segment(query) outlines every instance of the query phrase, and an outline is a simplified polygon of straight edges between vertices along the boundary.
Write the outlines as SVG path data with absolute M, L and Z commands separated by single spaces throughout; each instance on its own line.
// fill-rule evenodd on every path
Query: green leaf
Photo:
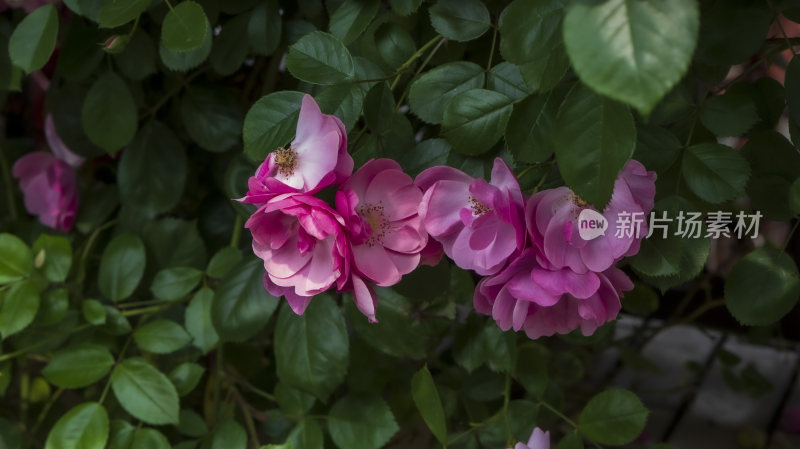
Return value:
M 564 14 L 563 0 L 515 0 L 502 12 L 499 28 L 501 37 L 500 46 L 501 53 L 506 60 L 519 66 L 528 87 L 534 91 L 547 91 L 556 85 L 569 67 L 569 61 L 564 48 L 561 33 L 561 25 Z
M 552 92 L 529 97 L 514 105 L 514 108 L 505 131 L 505 140 L 510 151 L 516 161 L 527 163 L 538 163 L 549 159 L 553 152 L 554 131 L 555 121 L 557 116 L 560 96 Z
M 174 386 L 168 378 L 151 365 L 139 357 L 125 360 L 114 369 L 111 378 L 111 387 L 117 399 L 124 409 L 134 417 L 146 423 L 155 425 L 170 424 L 177 424 L 179 420 L 179 400 L 177 392 Z
M 516 357 L 515 338 L 513 333 L 504 333 L 495 323 L 482 321 L 477 315 L 472 315 L 465 326 L 457 333 L 453 348 L 455 361 L 458 365 L 471 372 L 480 366 L 487 364 L 492 371 L 511 373 L 516 365 Z
M 9 40 L 9 55 L 13 64 L 28 73 L 33 72 L 43 67 L 49 59 L 55 48 L 59 25 L 57 9 L 51 3 L 37 9 L 23 18 L 15 28 Z
M 381 25 L 375 33 L 374 37 L 376 47 L 383 61 L 391 67 L 399 67 L 415 53 L 416 49 L 416 45 L 410 34 L 401 25 L 392 22 L 388 22 Z
M 580 415 L 578 422 L 578 430 L 592 441 L 602 444 L 613 445 L 622 445 L 632 442 L 644 429 L 649 412 L 634 393 L 626 390 L 613 388 L 602 392 L 596 395 L 589 401 Z
M 575 71 L 583 82 L 599 93 L 631 105 L 646 117 L 656 104 L 682 78 L 688 67 L 697 43 L 699 24 L 699 12 L 696 0 L 678 0 L 667 3 L 656 0 L 609 0 L 604 2 L 574 2 L 567 11 L 563 25 L 563 35 L 566 48 Z
M 129 449 L 133 441 L 135 429 L 130 423 L 119 419 L 111 420 L 110 427 L 110 434 L 107 449 Z
M 191 138 L 203 149 L 213 152 L 223 152 L 232 148 L 240 142 L 244 115 L 240 103 L 235 95 L 230 90 L 215 88 L 191 86 L 181 99 L 180 110 L 183 123 Z
M 742 324 L 752 326 L 764 326 L 773 324 L 785 316 L 797 303 L 800 296 L 800 281 L 796 264 L 788 254 L 776 248 L 762 247 L 746 255 L 734 265 L 725 282 L 725 293 L 726 305 L 731 314 Z
M 180 141 L 168 127 L 157 121 L 151 121 L 140 131 L 127 150 L 123 152 L 119 165 L 118 181 L 121 199 L 123 203 L 137 208 L 150 215 L 168 211 L 174 207 L 181 198 L 186 180 L 187 172 L 187 161 L 184 148 Z M 145 178 L 149 182 L 141 182 Z
M 137 30 L 123 52 L 118 54 L 113 55 L 114 59 L 123 75 L 132 80 L 136 81 L 141 80 L 156 72 L 156 47 L 151 37 L 146 33 L 141 30 Z
M 99 13 L 98 21 L 101 28 L 114 28 L 125 24 L 135 19 L 141 14 L 146 11 L 152 0 L 109 0 L 103 7 Z
M 247 440 L 247 435 L 245 429 L 237 422 L 232 418 L 228 418 L 221 422 L 215 430 L 211 438 L 211 449 L 245 449 L 248 447 Z
M 278 382 L 274 393 L 276 400 L 282 411 L 289 414 L 302 415 L 308 412 L 313 406 L 315 402 L 315 397 L 301 390 L 292 387 L 282 382 Z
M 564 13 L 562 0 L 514 0 L 503 12 L 499 27 L 501 39 L 500 44 L 500 50 L 503 57 L 510 62 L 518 65 L 534 61 L 541 61 L 550 52 L 562 45 L 560 29 Z
M 363 32 L 376 15 L 381 5 L 380 0 L 345 0 L 330 17 L 330 33 L 341 40 L 346 45 L 351 43 L 357 39 Z
M 185 314 L 185 321 L 184 326 L 193 339 L 192 343 L 204 353 L 206 353 L 215 347 L 219 340 L 219 336 L 214 328 L 212 320 L 212 308 L 214 293 L 211 289 L 204 287 L 196 293 L 187 307 Z
M 89 323 L 97 326 L 105 324 L 106 320 L 106 309 L 98 300 L 86 299 L 81 302 L 83 318 Z
M 506 413 L 502 410 L 499 411 L 487 426 L 479 430 L 478 436 L 480 441 L 484 447 L 503 447 L 509 438 L 511 438 L 521 441 L 526 441 L 530 438 L 532 423 L 535 423 L 539 414 L 539 406 L 527 400 L 513 400 L 509 402 Z
M 718 136 L 739 136 L 747 131 L 760 120 L 750 85 L 739 83 L 726 90 L 724 94 L 714 96 L 705 100 L 700 108 L 699 117 L 702 124 L 713 133 Z
M 35 320 L 36 324 L 47 326 L 55 324 L 62 320 L 65 316 L 69 305 L 69 300 L 67 291 L 64 287 L 46 291 L 41 298 L 39 309 Z
M 660 126 L 639 124 L 637 127 L 637 140 L 636 147 L 633 158 L 642 163 L 648 169 L 661 173 L 667 171 L 678 158 L 683 147 L 683 145 L 673 133 Z
M 449 39 L 462 42 L 476 39 L 485 33 L 491 25 L 491 18 L 488 8 L 479 0 L 439 0 L 429 10 L 431 23 L 434 29 L 440 34 Z
M 23 330 L 33 321 L 39 307 L 39 293 L 33 280 L 24 280 L 11 285 L 9 289 L 0 294 L 0 332 L 0 337 L 4 339 L 11 335 Z
M 240 265 L 232 270 L 219 286 L 214 297 L 211 314 L 214 326 L 220 338 L 224 341 L 243 341 L 253 337 L 266 325 L 277 306 L 277 300 L 271 297 L 266 291 L 263 285 L 264 268 L 262 262 L 257 258 Z
M 365 95 L 364 86 L 356 83 L 343 83 L 325 87 L 316 97 L 319 106 L 323 113 L 335 115 L 341 119 L 347 130 L 351 130 L 357 121 L 361 116 Z
M 102 60 L 104 54 L 102 48 L 98 43 L 103 41 L 106 36 L 95 24 L 91 24 L 77 16 L 70 20 L 66 36 L 61 43 L 57 64 L 57 71 L 70 81 L 84 80 L 94 73 Z
M 645 317 L 653 313 L 658 309 L 659 303 L 659 298 L 657 294 L 654 290 L 642 283 L 636 281 L 633 290 L 626 292 L 621 299 L 622 305 L 624 310 L 633 314 Z
M 518 348 L 516 361 L 515 376 L 525 389 L 529 393 L 537 398 L 541 398 L 544 394 L 549 383 L 548 364 L 549 354 L 546 347 L 537 343 L 529 343 Z
M 410 86 L 408 99 L 411 110 L 424 121 L 428 123 L 437 124 L 442 122 L 446 108 L 454 96 L 470 89 L 481 88 L 485 81 L 485 72 L 483 68 L 474 63 L 465 61 L 458 61 L 443 64 L 425 73 L 414 81 Z
M 420 360 L 424 359 L 428 352 L 432 337 L 432 332 L 430 323 L 414 315 L 414 305 L 411 301 L 392 290 L 387 288 L 377 288 L 376 292 L 381 306 L 379 314 L 380 325 L 370 324 L 358 310 L 349 294 L 346 300 L 345 307 L 350 323 L 358 336 L 368 344 L 382 352 L 395 356 Z
M 791 210 L 794 214 L 800 214 L 800 179 L 796 179 L 791 185 L 789 193 L 789 203 Z
M 220 33 L 214 42 L 210 58 L 211 65 L 216 73 L 225 76 L 230 75 L 237 71 L 245 60 L 249 50 L 249 43 L 247 29 L 250 18 L 250 14 L 242 14 L 233 18 L 224 24 Z
M 342 312 L 330 298 L 325 295 L 318 295 L 313 299 L 303 315 L 298 316 L 288 307 L 283 307 L 279 314 L 275 330 L 275 343 L 274 347 L 279 380 L 287 384 L 312 393 L 323 401 L 344 380 L 347 370 L 349 355 L 348 336 Z
M 738 152 L 729 147 L 714 143 L 705 143 L 691 146 L 683 152 L 682 167 L 683 178 L 694 193 L 704 200 L 714 204 L 730 200 L 743 195 L 750 174 L 750 170 L 747 160 Z
M 162 26 L 161 41 L 166 49 L 177 52 L 183 52 L 196 49 L 202 46 L 207 34 L 211 34 L 208 24 L 208 20 L 202 7 L 198 3 L 188 0 L 180 3 L 170 10 L 165 17 Z
M 30 248 L 20 239 L 14 235 L 6 233 L 0 233 L 0 284 L 4 284 L 19 280 L 29 276 L 33 268 L 33 255 Z
M 151 290 L 154 296 L 159 299 L 170 300 L 177 300 L 189 294 L 199 283 L 203 275 L 202 271 L 189 267 L 175 267 L 162 270 L 157 273 L 151 286 Z
M 332 440 L 341 449 L 378 449 L 389 441 L 399 428 L 388 405 L 377 394 L 354 394 L 343 397 L 336 402 L 331 409 L 328 425 Z
M 45 449 L 104 449 L 109 433 L 109 423 L 106 411 L 100 403 L 89 402 L 78 405 L 62 416 L 53 427 L 48 435 L 45 445 Z
M 317 421 L 310 419 L 306 419 L 299 422 L 291 431 L 285 445 L 268 445 L 261 449 L 293 449 L 297 448 L 310 449 L 324 449 L 324 441 L 323 432 Z
M 247 28 L 250 45 L 254 52 L 264 55 L 270 55 L 275 51 L 280 43 L 282 28 L 282 23 L 277 0 L 269 0 L 258 5 L 252 12 Z
M 182 409 L 180 412 L 180 421 L 178 429 L 182 434 L 187 435 L 191 437 L 198 438 L 205 436 L 209 431 L 208 427 L 203 418 L 196 412 L 190 409 Z
M 786 101 L 788 108 L 789 117 L 793 123 L 800 126 L 800 59 L 792 58 L 786 70 L 785 77 L 785 89 Z
M 204 368 L 197 363 L 185 362 L 173 369 L 169 376 L 170 379 L 175 386 L 179 396 L 184 396 L 190 393 L 198 384 L 204 372 Z
M 401 16 L 407 16 L 415 12 L 419 7 L 422 4 L 423 0 L 390 0 L 391 9 L 396 13 Z
M 367 125 L 375 134 L 383 134 L 388 131 L 391 125 L 391 120 L 396 108 L 393 94 L 386 83 L 377 83 L 368 93 L 365 101 L 364 110 L 364 118 Z
M 138 123 L 137 109 L 132 95 L 125 83 L 119 76 L 112 72 L 107 72 L 99 77 L 92 86 L 87 94 L 82 107 L 81 118 L 84 130 L 90 141 L 112 155 L 132 140 L 136 134 Z
M 487 88 L 503 94 L 514 100 L 520 100 L 533 93 L 527 85 L 518 66 L 507 62 L 502 62 L 499 64 L 495 65 L 487 75 Z
M 435 165 L 446 165 L 447 159 L 453 146 L 445 139 L 441 138 L 433 138 L 424 140 L 415 145 L 414 148 L 404 154 L 403 158 L 399 161 L 405 170 L 410 176 L 414 177 L 424 170 Z
M 91 385 L 105 376 L 114 364 L 114 359 L 108 349 L 102 346 L 94 344 L 81 344 L 76 346 L 71 346 L 56 352 L 42 371 L 42 375 L 52 384 L 62 388 L 81 388 Z
M 155 256 L 157 269 L 177 266 L 188 266 L 200 269 L 206 264 L 205 244 L 198 231 L 196 222 L 169 218 L 164 219 L 149 222 L 144 229 L 144 236 L 148 252 Z
M 489 150 L 500 138 L 504 133 L 513 108 L 511 99 L 501 93 L 484 89 L 471 89 L 455 96 L 450 102 L 445 110 L 442 124 L 444 136 L 452 143 L 455 150 L 463 154 L 473 156 L 482 154 Z
M 130 233 L 124 233 L 114 237 L 103 252 L 98 275 L 98 286 L 103 295 L 115 303 L 125 299 L 131 295 L 138 285 L 144 273 L 146 258 L 144 245 L 139 237 Z
M 187 51 L 175 51 L 170 49 L 165 46 L 162 39 L 159 45 L 159 54 L 161 59 L 165 66 L 174 71 L 179 71 L 183 72 L 198 66 L 207 59 L 212 50 L 212 32 L 207 32 L 201 45 L 197 48 Z M 210 30 L 210 24 L 206 21 L 206 25 Z
M 227 246 L 219 250 L 211 259 L 206 269 L 206 272 L 209 276 L 217 278 L 222 278 L 229 273 L 232 268 L 241 262 L 243 256 L 240 250 Z
M 40 252 L 44 252 L 44 264 L 39 268 L 49 281 L 54 283 L 63 282 L 66 278 L 72 265 L 72 249 L 69 240 L 64 237 L 60 237 L 43 234 L 42 233 L 33 245 L 33 253 L 38 255 Z
M 583 440 L 577 432 L 571 432 L 563 437 L 560 441 L 556 449 L 584 449 Z M 651 449 L 656 449 L 655 447 Z
M 142 326 L 135 331 L 133 335 L 134 339 L 139 347 L 144 351 L 162 354 L 171 353 L 187 345 L 191 340 L 190 335 L 178 324 L 173 321 L 163 319 L 150 322 Z
M 167 438 L 162 433 L 155 429 L 149 428 L 142 428 L 136 430 L 133 436 L 132 444 L 129 449 L 170 449 L 171 447 Z
M 411 391 L 412 397 L 422 417 L 431 431 L 440 443 L 446 446 L 447 440 L 446 418 L 442 404 L 432 376 L 426 365 L 421 369 L 415 373 L 411 380 Z
M 286 58 L 286 66 L 293 76 L 300 80 L 315 84 L 335 84 L 353 78 L 355 74 L 355 69 L 352 57 L 350 53 L 341 41 L 332 35 L 321 31 L 314 31 L 299 39 L 296 43 L 290 46 L 289 52 Z
M 19 429 L 16 424 L 3 418 L 0 418 L 0 447 L 4 449 L 20 449 L 22 446 L 22 437 Z M 0 390 L 0 396 L 2 396 L 2 392 Z
M 610 199 L 616 177 L 633 153 L 636 142 L 636 131 L 632 115 L 626 106 L 600 96 L 583 86 L 578 86 L 570 91 L 559 110 L 555 127 L 555 154 L 559 169 L 568 186 L 584 200 L 602 210 Z
M 279 91 L 267 95 L 258 100 L 249 110 L 244 118 L 243 131 L 244 151 L 252 159 L 258 161 L 264 160 L 268 154 L 278 148 L 288 144 L 295 134 L 297 121 L 303 93 L 294 91 Z

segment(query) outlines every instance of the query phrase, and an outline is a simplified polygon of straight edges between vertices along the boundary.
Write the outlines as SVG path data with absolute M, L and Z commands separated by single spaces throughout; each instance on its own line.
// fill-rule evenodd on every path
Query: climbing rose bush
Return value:
M 793 1 L 754 2 L 498 0 L 125 0 L 7 0 L 0 3 L 0 88 L 3 112 L 0 166 L 0 449 L 163 449 L 525 449 L 654 446 L 674 444 L 681 421 L 665 430 L 649 414 L 665 415 L 679 393 L 690 411 L 703 370 L 690 370 L 662 396 L 644 386 L 668 361 L 649 356 L 666 329 L 687 336 L 693 328 L 730 335 L 708 358 L 732 393 L 746 400 L 779 390 L 731 341 L 748 346 L 800 340 L 792 325 L 800 292 L 795 231 L 800 205 L 800 64 L 796 58 L 800 19 Z M 747 421 L 721 445 L 786 437 Z M 795 432 L 796 412 L 790 396 L 780 414 L 780 432 Z

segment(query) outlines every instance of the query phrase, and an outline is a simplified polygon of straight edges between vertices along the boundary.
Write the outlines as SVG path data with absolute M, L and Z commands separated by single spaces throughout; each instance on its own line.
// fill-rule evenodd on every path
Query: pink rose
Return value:
M 513 449 L 550 449 L 550 436 L 549 431 L 544 432 L 537 427 L 533 431 L 529 440 L 527 444 L 522 443 L 520 442 L 515 445 Z
M 583 201 L 566 186 L 539 192 L 529 199 L 526 209 L 526 219 L 529 235 L 533 244 L 543 252 L 549 262 L 558 268 L 567 267 L 578 273 L 585 273 L 589 271 L 601 272 L 606 270 L 623 257 L 632 256 L 638 252 L 641 240 L 647 233 L 647 220 L 654 203 L 656 173 L 646 170 L 642 163 L 630 159 L 616 180 L 611 200 L 602 213 L 608 223 L 606 234 L 591 240 L 584 240 L 579 234 L 577 219 L 582 210 L 594 208 Z M 630 223 L 641 222 L 638 239 L 636 234 L 617 236 L 617 231 L 621 224 L 621 213 L 626 213 Z
M 347 135 L 343 123 L 334 115 L 323 114 L 311 95 L 305 95 L 303 98 L 296 130 L 296 137 L 287 148 L 280 148 L 269 154 L 267 158 L 259 167 L 255 175 L 248 180 L 248 194 L 241 200 L 250 203 L 264 203 L 277 194 L 296 192 L 312 194 L 334 183 L 340 183 L 353 172 L 353 160 L 347 152 Z
M 525 242 L 524 217 L 524 201 L 518 182 L 509 168 L 501 159 L 495 159 L 490 184 L 482 179 L 476 179 L 452 167 L 436 166 L 423 171 L 416 179 L 416 183 L 425 193 L 419 208 L 419 214 L 428 233 L 442 244 L 445 253 L 461 268 L 475 271 L 482 276 L 497 273 L 512 255 L 521 251 Z
M 251 232 L 253 239 L 252 247 L 255 254 L 264 261 L 266 273 L 264 281 L 266 289 L 276 297 L 285 296 L 294 312 L 302 315 L 314 295 L 321 293 L 335 284 L 341 290 L 349 276 L 349 250 L 344 230 L 342 217 L 325 203 L 317 198 L 302 194 L 283 194 L 274 197 L 256 211 L 248 220 L 245 225 Z
M 420 263 L 421 253 L 426 246 L 428 239 L 418 215 L 418 207 L 422 197 L 422 193 L 410 176 L 403 172 L 398 163 L 389 159 L 375 159 L 365 164 L 340 186 L 336 196 L 336 208 L 344 218 L 353 256 L 352 271 L 356 303 L 360 311 L 374 322 L 375 318 L 376 298 L 370 286 L 363 281 L 368 281 L 381 286 L 390 286 L 399 282 L 402 276 L 414 270 Z
M 32 214 L 37 215 L 41 223 L 51 228 L 64 231 L 69 231 L 74 223 L 79 200 L 79 196 L 75 169 L 65 162 L 46 152 L 33 152 L 20 157 L 15 163 L 12 169 L 13 176 L 19 180 L 20 187 L 24 196 L 24 201 L 27 211 Z
M 47 114 L 44 125 L 44 132 L 47 143 L 54 155 L 59 159 L 74 167 L 78 167 L 84 163 L 85 159 L 81 156 L 76 154 L 69 150 L 69 149 L 57 133 L 52 114 Z
M 603 272 L 592 272 L 578 273 L 569 269 L 547 265 L 546 259 L 533 248 L 528 248 L 506 268 L 497 274 L 482 279 L 476 288 L 474 296 L 474 306 L 479 313 L 492 316 L 502 330 L 524 330 L 530 339 L 556 334 L 566 334 L 580 327 L 584 335 L 590 335 L 600 326 L 617 317 L 621 307 L 619 299 L 622 292 L 633 288 L 632 281 L 620 270 L 612 266 Z

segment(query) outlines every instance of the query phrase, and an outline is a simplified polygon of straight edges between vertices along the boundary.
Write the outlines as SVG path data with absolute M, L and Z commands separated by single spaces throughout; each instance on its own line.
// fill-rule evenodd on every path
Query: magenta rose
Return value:
M 597 273 L 590 271 L 578 273 L 566 268 L 559 268 L 548 265 L 535 248 L 528 248 L 499 273 L 482 279 L 476 288 L 474 296 L 474 306 L 479 313 L 492 316 L 502 330 L 524 330 L 529 338 L 535 339 L 544 336 L 550 336 L 556 333 L 566 334 L 578 328 L 586 335 L 590 335 L 600 326 L 616 318 L 621 307 L 619 298 L 622 292 L 633 288 L 633 284 L 623 272 L 615 267 Z
M 318 105 L 310 95 L 305 95 L 302 100 L 296 131 L 296 136 L 287 148 L 280 148 L 270 154 L 248 181 L 248 194 L 241 200 L 250 203 L 262 204 L 275 195 L 295 192 L 311 194 L 333 184 L 343 182 L 353 171 L 353 161 L 347 150 L 347 135 L 343 123 L 336 116 L 322 113 Z
M 616 179 L 611 200 L 601 213 L 608 223 L 606 234 L 591 240 L 584 240 L 579 233 L 578 217 L 583 209 L 597 210 L 583 201 L 568 186 L 539 192 L 529 199 L 526 209 L 526 222 L 531 241 L 545 256 L 549 263 L 559 268 L 568 267 L 580 274 L 588 271 L 603 272 L 623 257 L 632 256 L 638 252 L 641 240 L 647 233 L 647 220 L 654 203 L 656 173 L 648 170 L 638 161 L 630 160 Z M 629 217 L 630 224 L 641 221 L 639 236 L 634 233 L 618 236 L 616 232 L 625 216 Z
M 422 193 L 410 176 L 403 172 L 398 163 L 389 159 L 376 159 L 366 163 L 341 185 L 336 196 L 336 208 L 343 217 L 353 255 L 352 272 L 356 304 L 361 312 L 374 322 L 377 302 L 374 292 L 366 281 L 382 286 L 390 286 L 399 282 L 402 276 L 414 270 L 420 263 L 421 253 L 426 247 L 428 238 L 418 214 Z
M 502 159 L 495 159 L 490 184 L 483 179 L 476 179 L 452 167 L 442 166 L 432 167 L 420 173 L 415 182 L 425 193 L 419 208 L 419 214 L 429 235 L 441 243 L 446 254 L 461 268 L 475 271 L 481 275 L 494 274 L 504 267 L 509 257 L 521 251 L 525 243 L 524 208 L 523 198 L 517 179 Z
M 19 180 L 20 189 L 23 193 L 25 206 L 28 212 L 38 216 L 40 222 L 46 226 L 57 230 L 68 231 L 73 227 L 77 211 L 79 196 L 75 169 L 67 163 L 46 152 L 33 152 L 20 157 L 15 163 L 12 169 L 12 175 Z
M 342 217 L 324 202 L 314 197 L 302 194 L 282 194 L 274 197 L 256 211 L 245 224 L 253 236 L 252 248 L 255 254 L 264 261 L 266 273 L 264 280 L 266 289 L 275 297 L 284 296 L 295 313 L 302 314 L 314 296 L 335 285 L 341 289 L 349 278 L 349 249 L 344 230 Z

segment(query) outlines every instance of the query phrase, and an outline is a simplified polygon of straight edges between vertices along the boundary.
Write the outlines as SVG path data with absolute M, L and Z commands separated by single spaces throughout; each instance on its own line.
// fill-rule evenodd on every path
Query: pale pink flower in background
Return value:
M 46 115 L 44 126 L 44 132 L 47 143 L 54 155 L 59 159 L 74 167 L 78 167 L 84 163 L 85 159 L 81 156 L 74 153 L 67 147 L 61 139 L 56 130 L 55 124 L 51 113 Z
M 420 263 L 421 253 L 426 247 L 428 238 L 418 214 L 418 207 L 423 195 L 408 174 L 404 173 L 398 163 L 389 159 L 375 159 L 366 163 L 341 185 L 336 195 L 336 208 L 343 217 L 353 255 L 352 272 L 356 304 L 362 313 L 374 322 L 377 299 L 372 289 L 365 281 L 381 286 L 390 286 L 399 282 L 402 276 L 414 270 Z
M 37 216 L 42 224 L 56 230 L 69 231 L 73 226 L 76 216 L 79 198 L 75 168 L 47 152 L 33 152 L 20 157 L 15 163 L 12 169 L 12 175 L 19 180 L 20 188 L 23 193 L 25 206 L 28 212 Z
M 536 427 L 533 431 L 529 440 L 526 444 L 520 442 L 515 445 L 513 449 L 550 449 L 550 435 L 549 431 L 543 432 L 540 428 Z
M 579 234 L 577 219 L 581 211 L 586 208 L 597 210 L 583 201 L 569 187 L 562 187 L 541 191 L 529 199 L 526 209 L 526 221 L 530 239 L 535 246 L 539 248 L 550 264 L 558 268 L 567 267 L 578 273 L 585 273 L 589 271 L 602 272 L 624 257 L 632 256 L 638 252 L 641 241 L 648 233 L 647 220 L 654 203 L 656 173 L 646 170 L 642 163 L 630 159 L 616 180 L 611 200 L 601 213 L 609 223 L 606 234 L 592 240 L 583 240 Z M 641 223 L 639 236 L 616 236 L 622 212 L 636 214 Z
M 314 296 L 335 285 L 341 289 L 349 279 L 349 250 L 344 230 L 342 217 L 324 202 L 314 197 L 302 194 L 285 194 L 276 196 L 257 210 L 248 220 L 244 226 L 250 230 L 253 237 L 252 247 L 255 254 L 264 261 L 266 273 L 264 280 L 266 289 L 274 296 L 284 296 L 295 313 L 302 314 Z
M 499 273 L 482 279 L 476 288 L 474 295 L 474 306 L 479 313 L 492 316 L 502 330 L 524 330 L 529 338 L 533 339 L 558 333 L 566 334 L 578 328 L 588 337 L 600 326 L 616 318 L 621 308 L 619 297 L 623 292 L 633 288 L 632 281 L 620 270 L 612 266 L 602 272 L 577 273 L 569 269 L 549 266 L 542 257 L 538 257 L 536 248 L 528 248 Z
M 481 275 L 489 275 L 497 272 L 505 266 L 510 256 L 521 251 L 525 243 L 524 202 L 517 179 L 502 159 L 495 158 L 490 184 L 483 179 L 476 179 L 452 167 L 442 166 L 432 167 L 420 173 L 415 182 L 425 193 L 419 208 L 419 214 L 429 235 L 441 243 L 446 254 L 461 268 L 475 271 Z
M 343 123 L 336 116 L 322 113 L 314 98 L 306 94 L 302 100 L 294 141 L 286 148 L 280 148 L 269 154 L 266 160 L 258 168 L 255 175 L 248 180 L 248 192 L 242 202 L 262 204 L 277 194 L 296 192 L 311 194 L 333 184 L 343 182 L 353 171 L 353 160 L 347 151 L 347 134 Z

